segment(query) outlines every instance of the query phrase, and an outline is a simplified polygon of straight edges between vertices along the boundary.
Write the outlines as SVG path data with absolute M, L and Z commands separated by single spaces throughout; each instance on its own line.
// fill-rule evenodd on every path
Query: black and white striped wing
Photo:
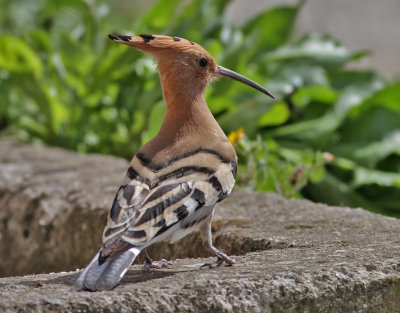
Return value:
M 135 171 L 139 176 L 151 178 L 150 191 L 132 224 L 122 238 L 133 245 L 150 245 L 153 241 L 166 240 L 173 242 L 183 237 L 188 233 L 188 229 L 210 216 L 216 203 L 224 199 L 232 190 L 236 175 L 236 159 L 228 160 L 213 149 L 200 148 L 181 155 L 159 166 L 153 164 L 139 153 L 133 160 L 132 167 L 139 170 Z
M 144 200 L 149 193 L 149 189 L 148 185 L 140 181 L 133 179 L 127 184 L 121 186 L 118 190 L 109 213 L 103 235 L 103 248 L 101 252 L 101 258 L 105 259 L 108 258 L 112 258 L 128 248 L 129 244 L 121 239 L 121 237 L 134 220 L 135 216 L 140 209 Z
M 163 240 L 176 241 L 185 235 L 185 229 L 195 225 L 211 214 L 215 203 L 225 198 L 232 190 L 236 174 L 236 161 L 226 161 L 214 151 L 206 150 L 198 150 L 192 153 L 184 155 L 160 167 L 154 166 L 139 156 L 135 157 L 128 172 L 128 177 L 132 180 L 129 184 L 122 186 L 116 196 L 103 237 L 104 249 L 122 249 L 132 245 L 145 247 L 156 241 Z M 199 210 L 204 207 L 208 209 Z
M 195 187 L 196 183 L 192 181 L 187 182 L 174 183 L 163 185 L 152 190 L 145 200 L 141 209 L 137 211 L 137 216 L 133 224 L 126 230 L 121 239 L 135 246 L 150 245 L 152 242 L 160 240 L 168 240 L 167 235 L 167 231 L 171 229 L 194 212 L 197 209 L 204 205 L 204 200 L 200 192 Z

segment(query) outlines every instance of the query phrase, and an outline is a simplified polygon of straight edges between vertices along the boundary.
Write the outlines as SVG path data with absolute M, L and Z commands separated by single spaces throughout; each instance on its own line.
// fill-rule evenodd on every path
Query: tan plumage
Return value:
M 234 260 L 212 246 L 211 229 L 211 220 L 215 204 L 225 198 L 232 190 L 236 178 L 237 157 L 233 147 L 209 110 L 204 97 L 204 91 L 207 85 L 214 77 L 225 76 L 242 82 L 270 95 L 264 88 L 240 75 L 217 65 L 209 53 L 197 44 L 181 38 L 155 35 L 125 36 L 110 36 L 110 38 L 120 43 L 133 46 L 154 56 L 157 60 L 166 108 L 166 112 L 163 123 L 158 134 L 138 151 L 134 157 L 127 172 L 126 180 L 117 193 L 109 214 L 103 236 L 103 246 L 80 276 L 75 284 L 75 289 L 108 290 L 115 286 L 140 252 L 153 243 L 162 240 L 175 242 L 194 230 L 199 229 L 205 248 L 217 256 L 218 260 L 208 266 L 217 266 L 223 263 L 233 264 Z

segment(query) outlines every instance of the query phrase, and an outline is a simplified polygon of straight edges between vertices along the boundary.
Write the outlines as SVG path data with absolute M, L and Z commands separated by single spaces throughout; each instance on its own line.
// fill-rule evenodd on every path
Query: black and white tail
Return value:
M 124 252 L 116 258 L 110 261 L 105 261 L 103 262 L 99 261 L 100 250 L 95 256 L 76 281 L 74 287 L 75 290 L 89 290 L 93 291 L 110 290 L 120 281 L 128 269 L 132 264 L 141 251 L 136 248 L 131 248 Z

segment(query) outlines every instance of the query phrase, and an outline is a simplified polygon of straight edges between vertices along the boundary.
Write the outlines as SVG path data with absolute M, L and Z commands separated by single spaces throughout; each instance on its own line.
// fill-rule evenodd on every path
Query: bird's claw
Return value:
M 150 270 L 150 269 L 154 269 L 169 268 L 167 267 L 173 265 L 173 263 L 172 262 L 165 259 L 162 259 L 156 262 L 151 260 L 146 260 L 146 264 L 143 266 L 142 271 L 142 272 L 146 272 Z
M 223 260 L 218 258 L 215 262 L 210 263 L 206 263 L 201 266 L 200 269 L 205 268 L 203 267 L 207 267 L 211 269 L 214 268 L 221 266 L 223 264 Z
M 235 262 L 236 264 L 236 260 L 228 257 L 226 259 L 220 258 L 218 257 L 216 261 L 211 263 L 207 263 L 203 264 L 200 268 L 201 270 L 204 266 L 205 267 L 211 268 L 209 269 L 215 268 L 221 266 L 225 261 L 227 264 L 227 266 L 232 266 Z

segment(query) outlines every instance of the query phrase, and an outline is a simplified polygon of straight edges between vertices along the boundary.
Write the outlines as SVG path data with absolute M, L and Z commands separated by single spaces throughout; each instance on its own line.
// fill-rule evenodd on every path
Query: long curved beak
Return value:
M 263 87 L 255 82 L 244 76 L 240 74 L 228 69 L 218 65 L 216 70 L 215 73 L 216 76 L 226 77 L 235 80 L 251 87 L 265 94 L 274 99 L 275 97 L 270 93 Z

